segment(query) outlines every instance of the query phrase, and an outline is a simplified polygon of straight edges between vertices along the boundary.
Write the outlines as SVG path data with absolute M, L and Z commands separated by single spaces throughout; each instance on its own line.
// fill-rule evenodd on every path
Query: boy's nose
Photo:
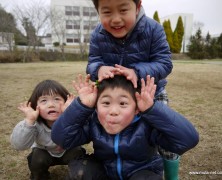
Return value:
M 121 19 L 119 15 L 116 13 L 117 14 L 113 14 L 112 18 L 112 22 L 115 23 L 119 23 Z
M 112 115 L 117 115 L 118 113 L 118 108 L 114 106 L 112 108 L 111 106 L 110 113 Z

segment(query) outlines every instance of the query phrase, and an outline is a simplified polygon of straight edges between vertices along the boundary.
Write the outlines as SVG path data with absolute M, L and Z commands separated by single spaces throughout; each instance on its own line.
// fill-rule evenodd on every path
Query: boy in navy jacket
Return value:
M 140 178 L 162 179 L 163 168 L 162 163 L 162 159 L 158 152 L 158 146 L 168 151 L 181 155 L 196 145 L 199 140 L 198 134 L 194 127 L 187 119 L 164 104 L 154 100 L 156 86 L 154 83 L 154 79 L 147 75 L 146 83 L 142 78 L 141 83 L 141 88 L 135 89 L 131 81 L 127 80 L 125 76 L 115 75 L 114 78 L 104 79 L 97 87 L 93 84 L 89 83 L 90 76 L 88 74 L 84 81 L 80 75 L 78 81 L 73 84 L 79 95 L 70 105 L 54 124 L 52 130 L 52 138 L 55 143 L 66 149 L 69 149 L 93 141 L 94 154 L 95 158 L 104 165 L 105 173 L 109 179 L 128 179 L 132 180 Z

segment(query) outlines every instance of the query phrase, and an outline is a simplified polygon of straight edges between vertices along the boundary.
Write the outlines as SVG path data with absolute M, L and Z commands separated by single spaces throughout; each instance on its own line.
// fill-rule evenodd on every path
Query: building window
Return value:
M 72 7 L 70 6 L 65 6 L 65 15 L 70 16 L 72 15 Z
M 74 27 L 74 29 L 78 29 L 76 30 L 80 29 L 80 21 L 73 21 Z
M 83 26 L 84 30 L 91 30 L 95 28 L 98 22 L 98 21 L 89 20 L 87 21 L 83 21 Z
M 66 20 L 66 29 L 73 29 L 73 22 L 70 20 Z
M 66 20 L 66 29 L 75 29 L 79 30 L 80 28 L 80 21 L 72 20 Z
M 80 35 L 76 34 L 74 34 L 74 43 L 79 43 L 80 41 Z
M 97 16 L 97 12 L 94 7 L 90 7 L 90 13 L 92 17 L 96 17 Z
M 74 6 L 73 9 L 73 15 L 76 16 L 80 16 L 80 7 Z
M 69 16 L 73 16 L 71 15 L 76 16 L 80 16 L 80 7 L 74 6 L 65 6 L 65 15 Z
M 97 12 L 96 12 L 95 8 L 91 7 L 83 7 L 83 16 L 88 16 L 92 17 L 97 16 Z
M 84 30 L 89 30 L 90 28 L 90 21 L 83 21 L 83 26 Z
M 89 11 L 89 7 L 83 7 L 83 16 L 89 16 L 90 12 Z
M 71 38 L 67 38 L 66 41 L 68 43 L 73 43 L 75 41 Z
M 66 34 L 66 42 L 69 43 L 79 43 L 80 41 L 80 35 L 76 34 L 72 33 L 74 34 Z

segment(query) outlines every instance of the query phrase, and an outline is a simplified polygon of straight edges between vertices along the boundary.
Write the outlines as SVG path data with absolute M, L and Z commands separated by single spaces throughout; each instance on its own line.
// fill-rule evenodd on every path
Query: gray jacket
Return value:
M 13 130 L 10 139 L 12 146 L 17 150 L 24 150 L 35 147 L 47 150 L 51 156 L 58 157 L 62 157 L 65 152 L 65 150 L 60 147 L 53 142 L 51 138 L 51 129 L 47 127 L 44 123 L 40 122 L 36 122 L 35 124 L 31 126 L 26 123 L 24 119 L 18 123 Z

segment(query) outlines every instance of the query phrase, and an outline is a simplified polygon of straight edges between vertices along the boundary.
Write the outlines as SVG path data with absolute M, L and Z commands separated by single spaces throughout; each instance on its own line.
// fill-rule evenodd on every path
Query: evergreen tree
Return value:
M 210 58 L 211 56 L 211 50 L 212 52 L 211 45 L 211 37 L 209 33 L 210 32 L 208 32 L 205 39 L 205 47 L 204 45 L 205 51 L 205 56 L 206 58 Z
M 180 53 L 180 49 L 178 35 L 177 31 L 174 31 L 173 36 L 173 47 L 172 52 L 175 53 Z
M 221 33 L 217 40 L 217 42 L 218 48 L 217 46 L 218 56 L 220 58 L 222 58 L 222 33 Z
M 164 29 L 166 34 L 166 38 L 170 47 L 171 52 L 174 48 L 173 45 L 173 32 L 172 32 L 170 20 L 166 21 L 164 21 L 163 24 Z
M 23 25 L 26 32 L 27 42 L 29 46 L 34 45 L 35 45 L 36 41 L 37 43 L 37 38 L 36 31 L 32 23 L 28 18 L 24 17 L 23 20 Z
M 191 36 L 189 45 L 187 47 L 189 52 L 188 53 L 189 56 L 194 59 L 203 59 L 204 57 L 204 42 L 202 36 L 202 32 L 200 28 L 199 28 L 194 36 Z
M 16 25 L 16 21 L 14 17 L 11 13 L 6 12 L 5 9 L 3 9 L 0 5 L 0 32 L 11 33 L 15 34 L 14 35 L 15 44 L 17 44 L 22 41 L 24 41 L 24 37 L 21 32 L 17 29 Z M 9 50 L 12 50 L 12 46 L 11 49 Z
M 211 59 L 219 57 L 218 53 L 219 55 L 218 48 L 217 39 L 216 38 L 212 38 L 210 41 L 210 45 L 208 50 L 209 58 Z
M 159 24 L 160 22 L 160 18 L 159 20 L 158 12 L 156 10 L 153 16 L 153 19 L 157 21 Z
M 183 17 L 179 16 L 176 26 L 175 31 L 177 31 L 178 39 L 178 44 L 179 46 L 178 47 L 180 53 L 182 45 L 184 33 L 184 28 L 182 18 Z

